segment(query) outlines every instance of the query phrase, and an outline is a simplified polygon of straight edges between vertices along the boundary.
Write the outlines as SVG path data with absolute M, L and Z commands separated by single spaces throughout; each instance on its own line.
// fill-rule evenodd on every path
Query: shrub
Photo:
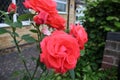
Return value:
M 120 8 L 119 10 L 120 5 L 120 1 L 118 0 L 99 0 L 95 1 L 91 1 L 93 2 L 87 1 L 86 7 L 86 11 L 83 13 L 85 14 L 83 22 L 83 26 L 87 28 L 86 29 L 88 33 L 89 40 L 87 44 L 86 43 L 85 51 L 83 52 L 81 52 L 81 58 L 78 63 L 77 65 L 76 72 L 76 76 L 79 77 L 79 80 L 105 80 L 107 79 L 112 80 L 116 80 L 116 76 L 117 74 L 116 69 L 109 70 L 103 71 L 100 70 L 103 54 L 105 43 L 107 32 L 112 31 L 112 32 L 119 31 L 120 31 Z M 110 77 L 107 76 L 113 75 L 114 77 L 114 79 L 113 79 Z M 111 72 L 109 75 L 108 72 L 111 71 Z
M 88 54 L 88 58 L 93 61 L 96 62 L 100 62 L 98 61 L 102 59 L 102 57 L 104 49 L 105 39 L 106 41 L 106 36 L 107 32 L 112 31 L 120 31 L 120 8 L 119 10 L 120 5 L 120 1 L 116 0 L 101 0 L 103 1 L 98 0 L 97 2 L 93 1 L 95 2 L 89 3 L 87 5 L 87 10 L 85 12 L 85 19 L 83 24 L 87 29 L 88 34 L 89 38 L 89 41 L 87 45 L 86 46 L 86 53 Z

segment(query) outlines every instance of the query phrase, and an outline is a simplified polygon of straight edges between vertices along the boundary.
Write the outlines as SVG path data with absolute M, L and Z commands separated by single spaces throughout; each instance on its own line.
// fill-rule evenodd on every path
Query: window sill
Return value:
M 22 21 L 23 26 L 25 26 L 30 25 L 30 21 Z M 0 23 L 0 28 L 3 27 L 10 27 L 10 26 L 4 23 Z
M 67 12 L 57 12 L 60 14 L 67 14 Z

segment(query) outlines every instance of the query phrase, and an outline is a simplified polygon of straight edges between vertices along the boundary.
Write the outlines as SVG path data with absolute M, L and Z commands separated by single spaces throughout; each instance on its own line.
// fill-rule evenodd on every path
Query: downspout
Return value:
M 70 9 L 70 0 L 67 0 L 68 5 L 67 16 L 67 28 L 69 31 L 69 21 Z

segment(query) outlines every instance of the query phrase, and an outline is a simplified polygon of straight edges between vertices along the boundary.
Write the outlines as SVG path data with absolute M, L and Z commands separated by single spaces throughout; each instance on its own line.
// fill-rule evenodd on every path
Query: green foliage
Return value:
M 85 24 L 88 28 L 88 25 L 91 29 L 92 28 L 91 26 L 95 27 L 102 30 L 102 28 L 104 32 L 107 31 L 120 31 L 120 8 L 119 10 L 120 5 L 120 1 L 118 0 L 99 0 L 97 1 L 91 2 L 87 4 L 87 10 L 85 12 L 85 18 L 86 16 L 85 20 Z
M 22 21 L 30 19 L 31 21 L 32 19 L 35 14 L 27 13 L 25 14 L 23 14 L 18 17 L 18 20 Z
M 71 75 L 72 80 L 75 80 L 75 74 L 74 70 L 70 70 L 69 73 L 70 71 L 70 77 Z
M 88 38 L 89 40 L 86 45 L 85 47 L 85 51 L 82 51 L 81 53 L 81 57 L 77 64 L 77 66 L 75 70 L 76 79 L 81 80 L 117 80 L 116 75 L 117 77 L 117 70 L 115 69 L 110 69 L 111 72 L 108 71 L 110 70 L 106 70 L 104 71 L 100 69 L 101 65 L 101 63 L 103 55 L 104 47 L 105 45 L 106 35 L 108 31 L 120 31 L 120 8 L 119 10 L 120 5 L 120 1 L 118 0 L 96 0 L 90 1 L 92 0 L 87 0 L 86 6 L 87 6 L 85 13 L 84 11 L 85 15 L 83 24 L 86 29 L 88 34 Z M 111 76 L 112 74 L 112 78 Z
M 0 34 L 8 33 L 9 31 L 3 28 L 0 28 Z
M 37 33 L 39 32 L 35 29 L 34 29 L 29 30 L 33 33 Z
M 13 22 L 12 26 L 15 27 L 22 28 L 22 22 L 20 21 L 16 21 L 18 22 Z
M 74 80 L 117 80 L 117 68 L 114 68 L 103 70 L 99 68 L 98 67 L 98 66 L 95 61 L 91 62 L 89 61 L 89 57 L 85 54 L 83 57 L 82 55 L 77 64 L 77 67 L 75 69 L 75 73 L 76 79 Z M 94 58 L 91 57 L 91 59 L 95 60 L 94 59 Z
M 85 14 L 85 19 L 83 23 L 84 27 L 86 27 L 88 35 L 88 38 L 89 40 L 87 44 L 85 49 L 87 58 L 90 63 L 94 63 L 98 66 L 96 66 L 97 69 L 100 65 L 100 63 L 102 59 L 104 48 L 106 37 L 107 32 L 110 31 L 120 31 L 120 11 L 119 6 L 120 8 L 120 4 L 119 0 L 99 0 L 90 2 L 88 1 L 86 5 L 87 7 L 86 11 L 84 12 Z
M 32 36 L 29 35 L 31 34 L 26 34 L 21 37 L 21 38 L 26 41 L 30 43 L 35 42 L 36 42 L 36 38 L 35 40 Z
M 104 74 L 102 80 L 118 80 L 118 75 L 117 70 L 119 70 L 115 67 L 113 67 L 113 68 L 105 70 L 103 73 Z

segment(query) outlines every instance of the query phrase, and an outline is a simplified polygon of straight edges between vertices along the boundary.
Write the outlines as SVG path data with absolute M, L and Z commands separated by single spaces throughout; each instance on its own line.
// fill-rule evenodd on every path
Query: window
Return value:
M 12 2 L 16 4 L 17 6 L 17 14 L 14 14 L 13 19 L 13 21 L 16 21 L 17 20 L 17 16 L 19 16 L 29 11 L 29 10 L 26 9 L 22 3 L 23 2 L 25 1 L 23 0 L 1 0 L 0 3 L 0 10 L 5 11 L 7 11 L 7 9 L 10 3 Z M 2 19 L 3 17 L 4 19 L 4 15 L 1 19 L 1 16 L 0 19 L 0 27 L 8 27 L 10 25 L 5 24 L 3 19 Z M 26 20 L 27 21 L 22 21 L 23 25 L 29 25 L 30 23 L 30 21 Z M 0 15 L 1 15 L 1 14 L 0 13 Z
M 55 0 L 57 3 L 57 9 L 59 12 L 60 13 L 66 14 L 67 13 L 66 8 L 67 0 Z
M 5 11 L 7 11 L 7 9 L 9 5 L 11 2 L 10 0 L 6 0 L 4 1 L 0 1 L 0 10 Z M 0 16 L 0 23 L 3 23 L 4 22 Z M 0 14 L 1 16 L 1 12 Z

